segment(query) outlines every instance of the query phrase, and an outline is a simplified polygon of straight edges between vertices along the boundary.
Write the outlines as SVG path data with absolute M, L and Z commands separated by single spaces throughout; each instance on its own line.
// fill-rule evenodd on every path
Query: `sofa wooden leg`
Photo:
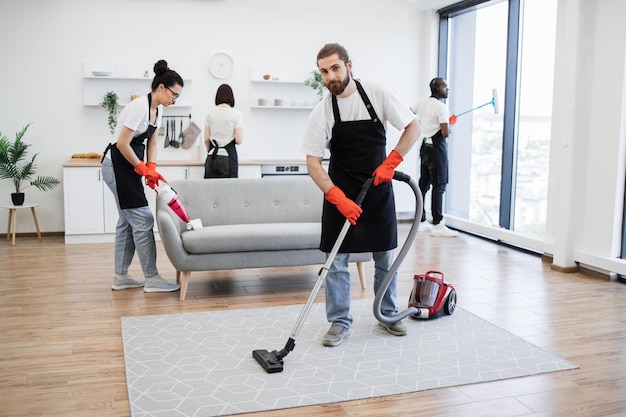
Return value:
M 366 285 L 362 262 L 356 262 L 357 269 L 359 277 L 361 283 L 362 289 L 366 289 L 367 287 Z
M 190 273 L 190 271 L 182 271 L 180 278 L 180 282 L 181 286 L 180 290 L 179 299 L 180 301 L 184 301 L 185 299 L 189 281 Z
M 176 283 L 179 284 L 180 284 L 180 276 L 181 272 L 177 270 L 176 273 Z

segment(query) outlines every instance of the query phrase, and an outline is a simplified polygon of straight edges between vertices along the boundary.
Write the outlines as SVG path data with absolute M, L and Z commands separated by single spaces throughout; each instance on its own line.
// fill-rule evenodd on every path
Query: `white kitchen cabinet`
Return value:
M 239 178 L 261 178 L 261 166 L 259 165 L 240 165 L 238 174 Z
M 310 110 L 319 102 L 319 98 L 314 90 L 303 82 L 309 77 L 314 68 L 288 67 L 251 67 L 250 74 L 250 102 L 252 108 L 270 109 L 301 110 Z
M 203 179 L 204 177 L 205 166 L 203 165 L 194 165 L 189 167 L 189 178 L 192 179 Z
M 117 211 L 114 199 L 103 179 L 101 169 L 98 165 L 97 167 L 64 167 L 63 172 L 64 201 L 65 211 L 64 215 L 65 223 L 66 244 L 75 241 L 96 242 L 101 241 L 100 236 L 104 234 L 112 228 L 114 233 L 117 217 Z M 111 194 L 110 199 L 105 202 L 105 192 Z M 112 206 L 110 200 L 113 200 Z
M 74 165 L 69 162 L 63 169 L 64 204 L 65 216 L 65 244 L 82 243 L 92 243 L 113 242 L 118 218 L 118 211 L 116 202 L 113 195 L 103 179 L 100 165 L 95 162 Z M 189 165 L 158 165 L 157 169 L 168 182 L 176 180 L 189 179 L 202 179 L 204 174 L 204 165 L 194 163 Z M 240 178 L 261 178 L 261 165 L 247 165 L 240 165 Z M 155 212 L 157 193 L 150 188 L 144 185 L 149 207 L 154 216 Z M 156 221 L 154 229 L 157 233 L 155 237 L 159 239 Z

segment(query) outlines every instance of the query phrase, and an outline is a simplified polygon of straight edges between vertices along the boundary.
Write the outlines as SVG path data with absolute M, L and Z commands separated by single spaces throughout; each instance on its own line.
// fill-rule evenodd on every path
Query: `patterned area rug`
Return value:
M 368 398 L 573 369 L 577 366 L 460 308 L 454 314 L 427 321 L 405 320 L 409 334 L 403 338 L 389 335 L 376 321 L 372 312 L 372 300 L 359 300 L 352 303 L 354 323 L 350 334 L 339 347 L 328 348 L 321 345 L 321 338 L 328 329 L 323 304 L 314 304 L 306 322 L 296 340 L 295 349 L 286 357 L 283 372 L 267 374 L 251 355 L 255 349 L 278 350 L 283 348 L 302 309 L 302 305 L 182 314 L 122 317 L 122 327 L 127 383 L 132 417 L 217 416 Z

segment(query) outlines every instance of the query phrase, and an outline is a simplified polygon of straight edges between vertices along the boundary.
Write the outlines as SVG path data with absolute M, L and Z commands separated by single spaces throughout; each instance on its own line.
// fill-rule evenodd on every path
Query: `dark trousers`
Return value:
M 433 224 L 436 225 L 440 223 L 443 218 L 443 195 L 446 189 L 446 182 L 441 182 L 441 178 L 439 158 L 441 157 L 432 145 L 424 143 L 420 149 L 420 157 L 421 161 L 420 170 L 420 178 L 418 182 L 424 202 L 426 194 L 432 185 L 431 200 L 431 208 L 433 219 Z M 422 211 L 421 222 L 426 220 L 425 210 Z

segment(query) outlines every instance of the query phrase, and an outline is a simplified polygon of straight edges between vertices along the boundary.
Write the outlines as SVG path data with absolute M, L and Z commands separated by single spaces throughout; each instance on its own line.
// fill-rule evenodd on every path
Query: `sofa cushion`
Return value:
M 189 253 L 195 254 L 264 251 L 273 251 L 303 249 L 314 249 L 319 248 L 321 232 L 321 222 L 312 222 L 310 223 L 267 223 L 213 226 L 205 227 L 200 230 L 184 231 L 181 236 L 184 248 Z

